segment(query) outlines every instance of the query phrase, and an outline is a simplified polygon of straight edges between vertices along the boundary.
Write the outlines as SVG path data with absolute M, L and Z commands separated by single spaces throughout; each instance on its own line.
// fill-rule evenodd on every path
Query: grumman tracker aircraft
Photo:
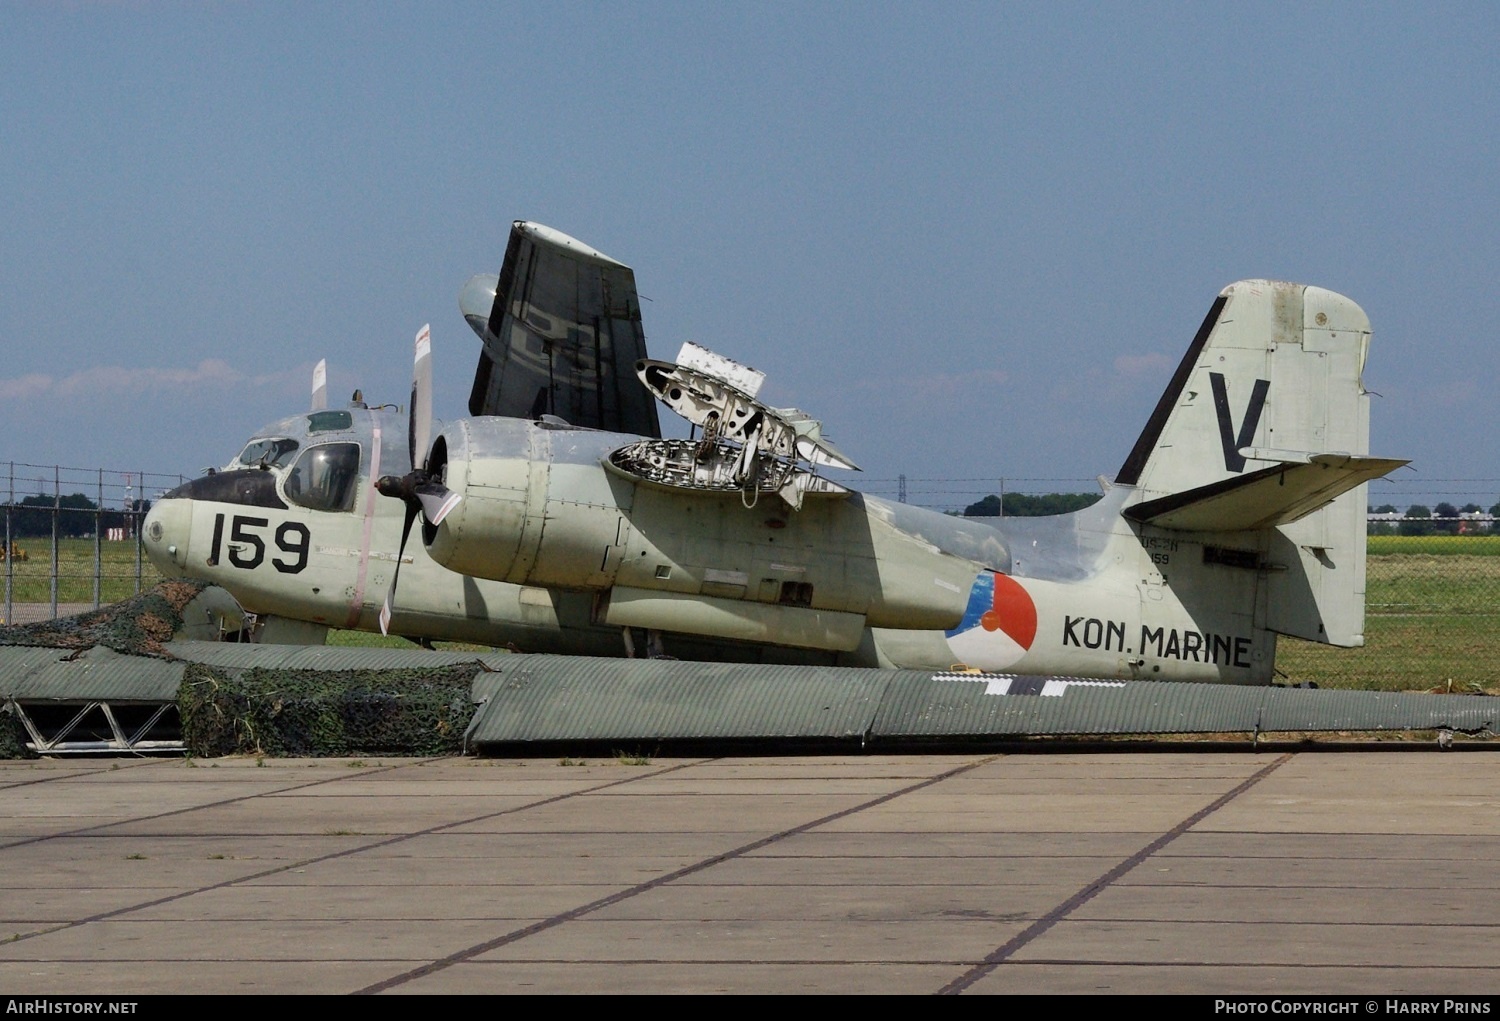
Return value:
M 991 671 L 1067 677 L 1270 683 L 1279 634 L 1345 647 L 1363 645 L 1365 571 L 1364 484 L 1407 462 L 1368 456 L 1369 398 L 1361 383 L 1371 327 L 1355 302 L 1318 287 L 1258 280 L 1236 282 L 1218 295 L 1135 445 L 1096 505 L 1049 518 L 965 519 L 863 495 L 817 472 L 855 467 L 804 413 L 759 402 L 760 373 L 690 344 L 674 362 L 647 359 L 632 271 L 580 242 L 540 225 L 516 222 L 500 277 L 475 277 L 461 294 L 461 309 L 484 343 L 467 418 L 432 427 L 428 336 L 419 333 L 410 415 L 360 402 L 329 411 L 315 388 L 313 410 L 261 429 L 233 463 L 165 495 L 145 523 L 147 551 L 164 574 L 200 577 L 228 589 L 259 619 L 263 641 L 320 641 L 327 628 L 387 629 L 422 642 L 453 638 L 528 652 Z M 692 439 L 661 438 L 653 397 L 693 423 Z

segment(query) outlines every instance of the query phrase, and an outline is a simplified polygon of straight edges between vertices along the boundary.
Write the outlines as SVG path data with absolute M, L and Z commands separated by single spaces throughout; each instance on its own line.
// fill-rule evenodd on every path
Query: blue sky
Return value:
M 462 415 L 479 346 L 457 311 L 458 289 L 473 272 L 497 272 L 511 220 L 529 218 L 571 233 L 635 268 L 652 353 L 666 358 L 691 339 L 767 372 L 766 398 L 806 409 L 865 471 L 855 486 L 890 496 L 905 473 L 913 503 L 957 507 L 999 488 L 1078 491 L 1117 469 L 1215 294 L 1234 279 L 1266 276 L 1326 286 L 1358 300 L 1372 319 L 1373 453 L 1414 459 L 1372 502 L 1500 500 L 1500 457 L 1493 442 L 1500 206 L 1500 7 L 1487 4 L 550 3 L 546 4 L 18 3 L 0 3 L 0 267 L 5 361 L 0 366 L 0 461 L 184 474 L 226 461 L 258 425 L 305 408 L 312 364 L 327 357 L 335 402 L 359 386 L 373 402 L 406 400 L 411 334 L 433 323 L 439 417 Z

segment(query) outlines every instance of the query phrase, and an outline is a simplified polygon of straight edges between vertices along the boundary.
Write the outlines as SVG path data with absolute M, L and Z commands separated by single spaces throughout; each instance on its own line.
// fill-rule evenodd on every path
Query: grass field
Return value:
M 1500 538 L 1440 537 L 1371 537 L 1367 564 L 1366 645 L 1359 649 L 1340 649 L 1284 638 L 1278 646 L 1277 667 L 1292 681 L 1313 681 L 1322 686 L 1379 690 L 1485 690 L 1500 694 L 1500 679 L 1494 667 L 1500 659 Z
M 96 571 L 99 577 L 101 603 L 111 603 L 131 596 L 141 589 L 150 589 L 161 577 L 142 551 L 139 557 L 137 543 L 130 541 L 100 543 L 100 555 L 96 569 L 95 542 L 93 538 L 59 540 L 57 553 L 58 603 L 93 602 Z M 0 562 L 0 585 L 8 576 L 12 601 L 18 603 L 46 603 L 51 601 L 52 547 L 50 538 L 37 539 L 16 539 L 14 545 L 26 553 L 26 558 Z M 139 590 L 137 568 L 139 562 Z
M 1372 536 L 1368 547 L 1366 645 L 1359 649 L 1338 649 L 1293 639 L 1279 641 L 1277 669 L 1290 681 L 1312 681 L 1324 687 L 1384 690 L 1486 690 L 1500 694 L 1495 664 L 1500 661 L 1500 536 Z M 116 602 L 154 585 L 161 579 L 148 560 L 138 559 L 134 542 L 104 542 L 98 571 L 102 603 Z M 0 564 L 0 579 L 9 574 L 13 603 L 50 603 L 51 543 L 45 540 L 17 540 L 28 559 Z M 58 602 L 93 603 L 96 572 L 93 539 L 61 540 L 58 551 Z M 333 632 L 332 643 L 408 645 L 404 640 L 350 632 Z

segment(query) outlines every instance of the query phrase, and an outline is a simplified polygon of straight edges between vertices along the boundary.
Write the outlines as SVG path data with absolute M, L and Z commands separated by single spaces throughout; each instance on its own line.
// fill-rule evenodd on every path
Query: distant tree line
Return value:
M 53 534 L 53 519 L 56 507 L 57 534 L 68 539 L 95 535 L 97 504 L 80 492 L 55 498 L 49 495 L 28 496 L 13 504 L 0 504 L 0 508 L 9 519 L 11 535 L 15 537 L 50 538 Z M 132 517 L 136 521 L 151 507 L 151 500 L 132 500 L 132 511 L 106 509 L 98 518 L 100 530 L 130 526 Z
M 1088 507 L 1099 500 L 1103 494 L 1071 494 L 1055 493 L 1036 495 L 1010 492 L 1001 497 L 993 494 L 967 506 L 962 513 L 967 517 L 1029 517 L 1061 514 Z
M 1462 519 L 1461 515 L 1484 513 L 1484 508 L 1473 502 L 1460 507 L 1448 502 L 1441 502 L 1431 507 L 1417 503 L 1406 508 L 1404 514 L 1408 520 L 1370 523 L 1369 534 L 1433 535 L 1438 534 L 1498 534 L 1500 530 Z M 1035 495 L 1011 492 L 1002 497 L 992 494 L 966 506 L 961 514 L 966 517 L 1029 517 L 1054 515 L 1079 510 L 1098 501 L 1102 494 L 1055 493 Z M 1402 510 L 1391 503 L 1367 508 L 1372 513 L 1402 514 Z M 1500 518 L 1500 502 L 1488 509 L 1490 515 Z
M 1460 507 L 1448 502 L 1440 502 L 1430 508 L 1421 504 L 1409 505 L 1404 512 L 1406 520 L 1385 522 L 1379 521 L 1369 523 L 1369 534 L 1421 535 L 1495 533 L 1493 528 L 1477 527 L 1474 523 L 1463 520 L 1460 515 L 1484 513 L 1484 508 L 1473 502 Z M 1382 514 L 1404 513 L 1392 503 L 1369 508 L 1371 513 Z M 1500 502 L 1489 508 L 1489 515 L 1500 517 Z

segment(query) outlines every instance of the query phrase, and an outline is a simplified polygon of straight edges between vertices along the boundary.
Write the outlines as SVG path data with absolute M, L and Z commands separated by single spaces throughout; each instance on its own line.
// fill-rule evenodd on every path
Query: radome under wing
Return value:
M 500 275 L 472 277 L 460 296 L 463 315 L 484 343 L 469 402 L 471 415 L 538 419 L 549 414 L 576 426 L 654 437 L 662 435 L 654 401 L 637 380 L 633 366 L 647 354 L 633 270 L 576 239 L 539 224 L 515 220 Z

